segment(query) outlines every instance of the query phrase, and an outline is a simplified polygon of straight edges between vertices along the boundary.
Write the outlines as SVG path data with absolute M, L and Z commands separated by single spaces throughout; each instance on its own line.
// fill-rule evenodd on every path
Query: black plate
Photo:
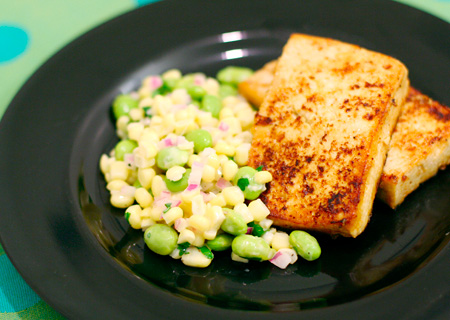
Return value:
M 299 32 L 331 37 L 354 43 L 397 57 L 409 67 L 412 84 L 441 102 L 450 105 L 450 25 L 425 13 L 391 1 L 324 1 L 247 1 L 237 0 L 203 1 L 177 1 L 165 0 L 121 16 L 95 29 L 73 42 L 44 64 L 19 92 L 5 114 L 0 127 L 1 208 L 0 233 L 3 245 L 16 267 L 33 289 L 52 306 L 69 318 L 82 319 L 204 319 L 209 316 L 219 319 L 379 319 L 386 316 L 398 319 L 448 319 L 450 315 L 450 249 L 448 244 L 450 225 L 450 170 L 443 171 L 420 187 L 394 212 L 376 200 L 372 220 L 364 233 L 356 239 L 332 238 L 318 234 L 324 255 L 314 263 L 300 262 L 282 271 L 268 263 L 239 264 L 229 260 L 228 254 L 218 256 L 209 268 L 200 270 L 185 267 L 178 261 L 156 255 L 145 249 L 140 232 L 128 229 L 120 210 L 111 208 L 98 167 L 99 155 L 115 145 L 114 128 L 109 109 L 113 96 L 136 88 L 143 76 L 175 67 L 185 72 L 202 71 L 210 75 L 226 65 L 243 65 L 255 68 L 278 56 L 290 33 Z

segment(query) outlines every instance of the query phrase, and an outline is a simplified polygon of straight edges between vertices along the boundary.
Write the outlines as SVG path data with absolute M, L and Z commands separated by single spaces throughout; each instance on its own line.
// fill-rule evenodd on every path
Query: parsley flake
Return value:
M 181 256 L 185 254 L 189 254 L 189 252 L 185 251 L 190 247 L 190 243 L 188 242 L 183 242 L 185 243 L 178 244 L 179 255 Z
M 255 169 L 257 170 L 255 171 L 258 171 L 259 172 L 263 170 L 263 165 L 261 165 Z
M 130 216 L 130 212 L 125 212 L 125 218 L 128 222 Z
M 165 204 L 166 208 L 163 212 L 163 213 L 167 213 L 171 208 L 172 203 L 167 203 Z
M 237 186 L 243 191 L 245 191 L 246 188 L 250 183 L 248 178 L 240 178 L 237 182 Z
M 198 248 L 202 254 L 206 256 L 209 259 L 213 259 L 214 257 L 214 255 L 210 249 L 206 246 L 201 246 L 203 247 L 198 247 Z

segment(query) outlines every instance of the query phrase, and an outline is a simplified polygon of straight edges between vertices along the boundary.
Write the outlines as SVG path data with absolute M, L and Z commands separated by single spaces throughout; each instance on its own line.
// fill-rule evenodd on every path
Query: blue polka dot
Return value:
M 10 25 L 0 25 L 0 63 L 7 62 L 17 57 L 23 53 L 26 49 L 28 45 L 29 39 L 28 35 L 26 31 L 19 27 L 14 26 Z
M 147 4 L 153 3 L 158 1 L 160 0 L 135 0 L 135 1 L 138 7 L 139 6 L 143 6 Z
M 28 286 L 15 269 L 5 254 L 0 257 L 0 313 L 13 312 L 17 312 L 23 310 L 32 306 L 39 302 L 40 300 L 39 296 Z

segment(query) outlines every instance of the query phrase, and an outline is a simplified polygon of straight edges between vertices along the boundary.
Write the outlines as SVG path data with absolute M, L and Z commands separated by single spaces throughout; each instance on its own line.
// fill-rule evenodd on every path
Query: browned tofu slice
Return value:
M 401 115 L 398 121 L 392 137 L 377 196 L 393 208 L 402 203 L 406 196 L 416 189 L 423 182 L 432 177 L 438 172 L 439 168 L 443 168 L 450 163 L 450 109 L 416 90 L 411 88 Z
M 407 68 L 396 59 L 357 46 L 330 39 L 298 34 L 293 34 L 284 48 L 282 55 L 278 61 L 273 82 L 255 118 L 254 135 L 250 152 L 249 165 L 256 167 L 263 165 L 274 177 L 267 191 L 262 194 L 262 198 L 271 212 L 270 218 L 279 226 L 306 229 L 354 237 L 358 236 L 365 228 L 369 220 L 373 202 L 392 133 L 408 90 Z

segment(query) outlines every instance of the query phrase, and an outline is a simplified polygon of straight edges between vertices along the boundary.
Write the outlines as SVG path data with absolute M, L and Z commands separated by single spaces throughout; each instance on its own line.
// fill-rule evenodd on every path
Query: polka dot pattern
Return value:
M 23 54 L 28 46 L 29 40 L 29 36 L 27 32 L 22 28 L 14 25 L 0 24 L 0 63 L 4 63 L 12 60 Z

